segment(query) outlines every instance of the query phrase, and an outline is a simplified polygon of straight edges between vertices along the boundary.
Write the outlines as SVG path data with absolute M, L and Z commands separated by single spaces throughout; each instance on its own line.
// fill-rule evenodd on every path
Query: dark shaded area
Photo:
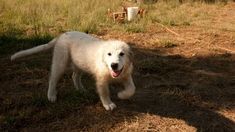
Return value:
M 135 49 L 136 57 L 138 60 L 135 65 L 136 71 L 135 78 L 135 82 L 138 88 L 137 92 L 131 101 L 122 104 L 122 108 L 131 111 L 155 114 L 160 116 L 181 119 L 186 121 L 190 125 L 196 127 L 198 131 L 235 131 L 235 123 L 223 116 L 217 113 L 216 110 L 223 109 L 235 109 L 235 71 L 233 67 L 235 67 L 235 62 L 231 59 L 235 55 L 220 55 L 189 58 L 185 58 L 179 55 L 169 56 L 159 55 L 157 51 Z
M 10 62 L 8 58 L 12 52 L 34 46 L 29 43 L 34 42 L 29 39 L 19 40 L 13 37 L 10 45 L 4 44 L 11 40 L 10 38 L 0 39 L 3 44 L 0 47 L 1 52 L 4 48 L 5 53 L 1 55 L 0 63 L 2 64 L 0 68 L 1 75 L 0 76 L 1 89 L 0 94 L 0 131 L 10 131 L 29 130 L 46 131 L 57 130 L 61 131 L 78 130 L 86 130 L 90 131 L 95 130 L 105 131 L 109 130 L 116 124 L 130 120 L 142 113 L 147 113 L 164 117 L 175 118 L 183 120 L 189 125 L 197 128 L 197 131 L 235 131 L 235 123 L 224 116 L 215 111 L 222 109 L 227 110 L 231 110 L 235 108 L 235 68 L 234 55 L 230 54 L 226 54 L 188 58 L 185 58 L 180 55 L 166 55 L 160 50 L 154 50 L 134 48 L 135 58 L 135 71 L 133 75 L 137 90 L 135 96 L 129 100 L 124 101 L 117 99 L 116 94 L 117 92 L 116 85 L 112 87 L 114 101 L 118 106 L 117 110 L 110 112 L 105 111 L 102 107 L 94 89 L 94 82 L 90 76 L 84 76 L 83 80 L 89 91 L 88 93 L 74 92 L 70 71 L 66 74 L 59 84 L 59 99 L 57 103 L 53 104 L 47 101 L 46 96 L 47 85 L 51 60 L 51 53 L 40 54 L 30 57 L 28 57 L 14 63 Z M 38 38 L 37 44 L 46 42 L 50 38 L 44 39 Z M 22 46 L 16 46 L 16 42 Z
M 14 35 L 8 36 L 4 35 L 0 35 L 0 54 L 8 54 L 12 52 L 16 52 L 16 51 L 25 49 L 29 48 L 33 46 L 35 46 L 49 42 L 51 39 L 52 41 L 53 36 L 47 35 L 41 36 L 25 37 L 19 37 L 19 35 L 13 36 Z

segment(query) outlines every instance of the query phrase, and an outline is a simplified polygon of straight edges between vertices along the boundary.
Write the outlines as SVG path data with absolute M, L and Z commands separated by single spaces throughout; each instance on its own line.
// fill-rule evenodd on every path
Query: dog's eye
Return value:
M 111 56 L 113 54 L 109 53 L 108 52 L 108 56 Z
M 118 55 L 123 56 L 124 56 L 124 53 L 122 52 Z

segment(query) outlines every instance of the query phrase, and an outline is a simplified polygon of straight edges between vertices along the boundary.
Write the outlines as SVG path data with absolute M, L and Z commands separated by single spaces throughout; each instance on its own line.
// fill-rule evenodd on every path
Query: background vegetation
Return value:
M 92 0 L 87 1 L 81 0 L 56 0 L 58 1 L 50 0 L 23 0 L 0 0 L 0 36 L 3 37 L 7 36 L 18 37 L 24 37 L 31 38 L 36 36 L 39 37 L 44 37 L 50 35 L 54 36 L 62 32 L 73 30 L 77 30 L 89 33 L 97 33 L 107 29 L 117 30 L 127 32 L 144 32 L 149 26 L 154 24 L 157 22 L 165 25 L 174 26 L 183 25 L 187 26 L 193 23 L 199 19 L 213 15 L 213 13 L 211 14 L 205 9 L 209 8 L 202 2 L 203 0 L 160 0 L 156 2 L 150 0 L 145 3 L 147 4 L 139 5 L 149 11 L 145 18 L 138 21 L 130 22 L 132 23 L 119 24 L 112 22 L 107 16 L 107 9 L 109 8 L 114 11 L 121 10 L 121 7 L 127 5 L 125 1 L 119 0 L 100 0 L 102 1 Z M 216 6 L 222 6 L 227 0 L 204 0 L 206 2 L 217 2 Z M 131 5 L 135 5 L 134 1 Z

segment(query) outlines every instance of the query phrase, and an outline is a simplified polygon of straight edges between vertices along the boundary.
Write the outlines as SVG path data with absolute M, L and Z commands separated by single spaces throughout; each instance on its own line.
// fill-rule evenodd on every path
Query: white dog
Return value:
M 81 32 L 72 32 L 68 32 L 63 34 L 49 42 L 49 43 L 15 53 L 11 58 L 12 61 L 18 58 L 33 54 L 53 48 L 54 50 L 51 70 L 51 74 L 49 82 L 48 97 L 48 101 L 55 102 L 57 98 L 57 94 L 56 87 L 58 81 L 65 71 L 66 67 L 71 64 L 73 68 L 73 76 L 72 76 L 74 84 L 77 89 L 83 90 L 83 87 L 81 83 L 81 70 L 89 73 L 93 75 L 96 80 L 96 85 L 101 101 L 103 105 L 106 110 L 112 110 L 117 106 L 110 100 L 109 90 L 108 86 L 110 82 L 118 82 L 123 84 L 124 90 L 118 93 L 118 97 L 121 99 L 127 99 L 132 96 L 135 92 L 135 86 L 132 79 L 131 72 L 132 74 L 133 65 L 131 59 L 131 54 L 130 47 L 125 43 L 121 41 L 116 41 L 111 40 L 105 41 L 95 38 L 87 34 Z

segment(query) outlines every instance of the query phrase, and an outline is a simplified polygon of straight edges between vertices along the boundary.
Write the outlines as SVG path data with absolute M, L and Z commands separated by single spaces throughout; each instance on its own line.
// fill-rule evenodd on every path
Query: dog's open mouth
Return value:
M 123 68 L 120 70 L 114 70 L 116 71 L 112 70 L 111 71 L 111 76 L 114 78 L 118 77 L 121 73 L 123 69 Z

